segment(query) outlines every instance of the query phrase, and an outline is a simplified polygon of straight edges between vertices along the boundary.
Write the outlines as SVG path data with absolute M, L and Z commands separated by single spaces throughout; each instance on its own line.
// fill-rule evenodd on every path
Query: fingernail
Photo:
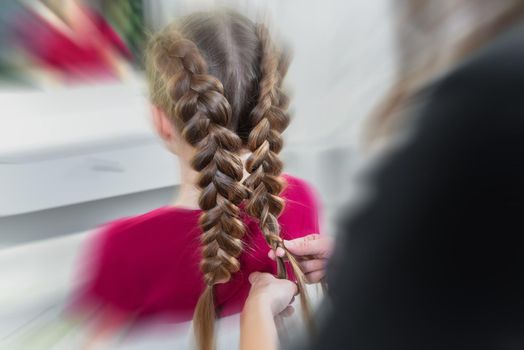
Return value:
M 258 274 L 258 272 L 254 272 L 250 274 L 248 278 L 249 282 L 252 284 L 256 278 Z
M 294 242 L 289 240 L 285 240 L 283 241 L 285 246 L 289 248 L 292 247 L 293 247 L 294 243 Z
M 283 249 L 279 247 L 276 250 L 276 254 L 278 257 L 282 257 L 286 254 L 285 253 L 284 249 Z

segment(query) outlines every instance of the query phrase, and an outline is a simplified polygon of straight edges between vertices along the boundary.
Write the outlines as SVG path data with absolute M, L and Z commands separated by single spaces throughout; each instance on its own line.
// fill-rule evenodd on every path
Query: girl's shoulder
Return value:
M 101 226 L 89 238 L 83 250 L 82 261 L 82 275 L 84 280 L 75 296 L 79 306 L 101 303 L 106 303 L 121 311 L 139 310 L 151 289 L 161 277 L 172 273 L 174 266 L 181 266 L 182 261 L 186 267 L 177 280 L 192 286 L 201 282 L 198 274 L 199 246 L 198 211 L 194 210 L 169 207 L 161 207 L 146 213 L 115 220 Z
M 313 233 L 319 233 L 321 224 L 321 210 L 320 201 L 313 186 L 305 180 L 286 174 L 283 177 L 286 183 L 281 196 L 285 201 L 285 207 L 279 219 L 282 229 L 283 238 L 290 239 L 296 238 Z
M 142 214 L 121 218 L 102 225 L 98 230 L 97 240 L 102 242 L 99 246 L 106 250 L 112 250 L 111 254 L 119 255 L 119 250 L 133 250 L 133 248 L 150 248 L 154 245 L 161 245 L 167 242 L 178 247 L 177 242 L 183 243 L 195 239 L 199 233 L 199 227 L 198 220 L 201 213 L 200 209 L 189 209 L 178 207 L 164 206 Z M 315 220 L 318 219 L 319 201 L 315 190 L 306 180 L 287 174 L 283 174 L 284 186 L 281 196 L 285 202 L 285 208 L 280 221 L 286 223 L 291 223 L 304 220 L 303 216 L 307 216 Z
M 318 197 L 315 190 L 312 185 L 305 180 L 288 174 L 283 174 L 282 177 L 285 182 L 284 189 L 281 195 L 281 197 L 285 199 L 287 205 L 302 207 L 313 208 L 318 206 Z
M 164 206 L 139 215 L 124 217 L 107 223 L 99 227 L 94 238 L 101 250 L 109 250 L 113 254 L 120 255 L 119 250 L 125 250 L 132 251 L 136 248 L 142 250 L 149 248 L 152 249 L 156 246 L 168 243 L 177 247 L 177 241 L 181 242 L 187 240 L 189 236 L 193 237 L 197 235 L 195 231 L 198 227 L 199 210 L 188 209 L 166 206 Z

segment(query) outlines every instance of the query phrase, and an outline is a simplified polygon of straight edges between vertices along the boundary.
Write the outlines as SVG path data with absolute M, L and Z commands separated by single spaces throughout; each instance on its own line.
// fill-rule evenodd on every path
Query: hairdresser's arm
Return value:
M 264 273 L 254 273 L 250 275 L 249 280 L 252 286 L 241 315 L 240 350 L 273 350 L 278 348 L 278 337 L 274 317 L 288 310 L 289 305 L 297 291 L 296 285 L 290 281 L 276 278 L 270 274 Z

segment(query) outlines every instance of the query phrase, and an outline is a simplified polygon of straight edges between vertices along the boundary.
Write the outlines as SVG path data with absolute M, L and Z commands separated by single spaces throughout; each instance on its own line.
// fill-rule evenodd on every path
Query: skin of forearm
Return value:
M 240 350 L 277 350 L 278 346 L 278 336 L 273 314 L 267 304 L 261 296 L 247 301 L 241 314 L 240 321 Z

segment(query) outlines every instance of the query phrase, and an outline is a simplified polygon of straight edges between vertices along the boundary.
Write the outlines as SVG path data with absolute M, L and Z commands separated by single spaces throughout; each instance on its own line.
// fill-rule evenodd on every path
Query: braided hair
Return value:
M 150 40 L 146 52 L 146 66 L 152 103 L 164 110 L 183 137 L 197 151 L 191 165 L 198 174 L 198 185 L 200 189 L 199 205 L 202 210 L 199 222 L 201 229 L 202 258 L 200 265 L 205 286 L 196 306 L 193 320 L 197 344 L 200 349 L 209 350 L 214 347 L 214 325 L 216 314 L 214 303 L 214 285 L 228 281 L 240 267 L 238 259 L 244 248 L 242 239 L 245 233 L 240 207 L 244 202 L 247 214 L 257 219 L 265 239 L 271 248 L 282 247 L 278 218 L 284 207 L 284 201 L 279 197 L 284 185 L 281 177 L 282 163 L 278 156 L 283 144 L 281 134 L 290 122 L 286 110 L 289 101 L 280 87 L 289 62 L 284 52 L 278 52 L 271 42 L 267 29 L 234 12 L 228 11 L 219 13 L 203 12 L 195 13 L 155 34 Z M 286 254 L 299 284 L 299 292 L 304 293 L 304 277 L 294 257 Z M 247 178 L 243 182 L 244 166 L 239 155 L 243 148 L 252 152 L 246 162 Z M 287 270 L 283 259 L 278 259 L 278 277 L 287 278 Z M 307 298 L 303 297 L 303 310 L 308 311 Z
M 283 164 L 278 155 L 282 148 L 283 142 L 281 134 L 287 127 L 290 120 L 289 115 L 286 110 L 290 101 L 282 89 L 282 81 L 287 69 L 289 61 L 286 56 L 279 52 L 271 40 L 268 29 L 263 25 L 257 25 L 260 55 L 261 77 L 259 84 L 258 103 L 250 113 L 251 128 L 247 144 L 251 154 L 244 165 L 249 175 L 244 182 L 250 193 L 246 208 L 249 215 L 258 219 L 260 228 L 268 245 L 275 250 L 280 246 L 286 253 L 285 257 L 277 257 L 277 273 L 279 278 L 289 278 L 284 259 L 289 261 L 297 282 L 303 314 L 308 326 L 313 330 L 312 318 L 305 283 L 305 277 L 295 257 L 287 251 L 280 236 L 280 227 L 278 219 L 284 208 L 284 202 L 280 195 L 284 186 L 281 176 Z

